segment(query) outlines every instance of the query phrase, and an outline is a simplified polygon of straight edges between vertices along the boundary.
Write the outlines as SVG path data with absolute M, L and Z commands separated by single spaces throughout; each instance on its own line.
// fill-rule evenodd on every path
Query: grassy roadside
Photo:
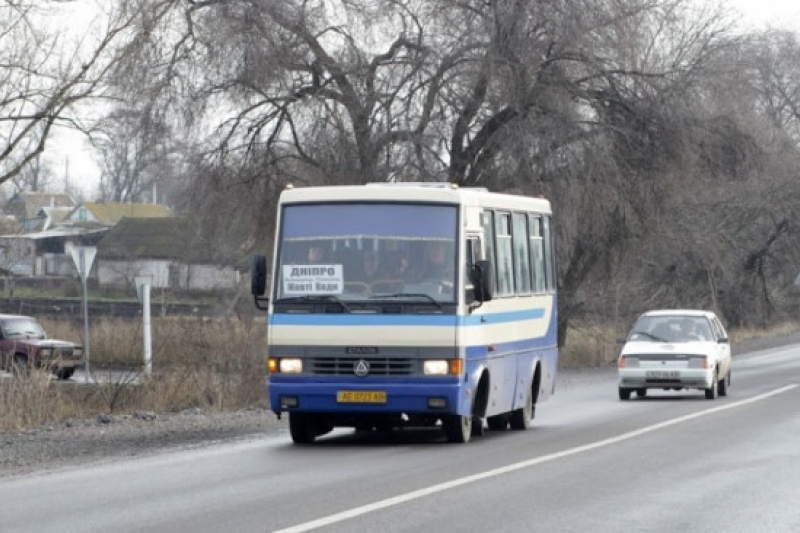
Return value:
M 211 411 L 224 411 L 265 404 L 263 359 L 266 345 L 266 324 L 262 317 L 251 319 L 228 318 L 211 320 L 195 318 L 155 317 L 152 321 L 152 345 L 154 376 L 140 383 L 142 364 L 142 320 L 105 319 L 93 325 L 90 334 L 91 364 L 93 369 L 110 368 L 121 370 L 114 382 L 91 387 L 68 382 L 56 382 L 45 372 L 33 372 L 27 379 L 0 379 L 0 432 L 23 430 L 72 418 L 87 418 L 103 413 L 131 414 L 139 411 L 174 412 L 197 407 Z M 570 330 L 560 356 L 560 367 L 566 369 L 608 366 L 615 364 L 620 347 L 616 340 L 619 335 L 612 327 L 590 326 Z M 780 343 L 782 338 L 800 337 L 800 324 L 785 323 L 766 330 L 753 329 L 730 331 L 734 354 L 739 346 L 754 349 Z M 51 337 L 80 341 L 83 333 L 81 321 L 72 320 L 42 320 L 43 325 Z
M 142 380 L 143 337 L 141 320 L 107 319 L 94 324 L 90 332 L 90 360 L 92 369 L 113 368 L 119 371 L 114 381 L 89 388 L 72 382 L 55 382 L 47 372 L 32 372 L 27 378 L 0 379 L 0 401 L 5 407 L 0 413 L 0 431 L 22 430 L 71 418 L 87 418 L 103 413 L 129 414 L 139 411 L 174 412 L 197 407 L 206 410 L 231 410 L 264 403 L 264 370 L 263 359 L 266 343 L 265 320 L 241 320 L 234 318 L 207 320 L 192 318 L 152 318 L 152 337 L 153 377 Z M 82 326 L 72 321 L 41 321 L 49 337 L 77 341 L 82 339 Z

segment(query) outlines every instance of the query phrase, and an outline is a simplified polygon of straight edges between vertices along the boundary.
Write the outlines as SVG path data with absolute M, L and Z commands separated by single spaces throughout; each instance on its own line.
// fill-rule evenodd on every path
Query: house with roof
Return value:
M 106 203 L 96 202 L 86 202 L 73 208 L 63 221 L 64 224 L 91 226 L 99 226 L 112 227 L 124 218 L 157 218 L 174 217 L 173 213 L 167 206 L 160 204 L 145 204 L 110 202 Z
M 9 203 L 15 202 L 13 207 L 20 215 L 25 207 L 24 215 L 28 217 L 23 224 L 22 233 L 0 235 L 0 269 L 11 274 L 23 276 L 75 276 L 76 272 L 72 259 L 67 250 L 69 246 L 96 246 L 110 228 L 126 217 L 142 217 L 155 218 L 174 217 L 172 211 L 166 206 L 158 204 L 103 203 L 85 203 L 78 205 L 58 205 L 65 202 L 61 195 L 35 195 L 19 193 Z M 32 216 L 28 216 L 33 206 L 46 201 L 51 204 L 41 206 Z M 89 277 L 95 278 L 94 269 Z M 45 201 L 44 196 L 53 197 Z
M 11 235 L 0 236 L 0 269 L 8 273 L 20 276 L 73 276 L 77 274 L 73 261 L 67 250 L 69 246 L 95 246 L 108 228 L 96 228 L 92 229 L 56 226 L 42 231 Z
M 156 218 L 123 218 L 107 232 L 97 246 L 96 264 L 98 284 L 102 287 L 133 287 L 135 276 L 151 275 L 151 287 L 180 290 L 208 290 L 235 289 L 240 281 L 240 273 L 232 267 L 219 265 L 214 257 L 214 248 L 200 235 L 196 224 L 184 217 Z
M 76 207 L 76 203 L 71 196 L 64 194 L 43 193 L 35 192 L 18 192 L 13 195 L 3 207 L 3 212 L 7 215 L 11 215 L 17 219 L 25 232 L 37 231 L 41 229 L 47 229 L 41 227 L 43 219 L 43 209 L 56 209 L 70 210 Z

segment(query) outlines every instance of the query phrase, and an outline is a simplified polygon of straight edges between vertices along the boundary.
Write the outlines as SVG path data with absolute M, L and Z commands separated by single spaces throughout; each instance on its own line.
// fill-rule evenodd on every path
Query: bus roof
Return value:
M 489 192 L 486 188 L 470 187 L 460 187 L 455 184 L 438 182 L 411 182 L 387 183 L 371 183 L 364 185 L 321 186 L 296 188 L 290 186 L 281 193 L 280 202 L 284 204 L 291 203 L 301 203 L 371 201 L 405 201 L 472 205 L 499 208 L 535 210 L 544 213 L 551 213 L 550 202 L 543 198 L 501 193 Z

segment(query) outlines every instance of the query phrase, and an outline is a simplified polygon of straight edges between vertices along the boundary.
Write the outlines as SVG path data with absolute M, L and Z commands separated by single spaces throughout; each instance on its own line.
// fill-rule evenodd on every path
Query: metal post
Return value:
M 90 346 L 89 333 L 88 310 L 87 279 L 88 275 L 85 268 L 85 255 L 84 250 L 82 247 L 79 252 L 81 279 L 82 279 L 83 297 L 84 330 L 84 352 L 86 368 L 85 368 L 87 379 L 90 379 Z
M 142 287 L 143 322 L 144 336 L 144 355 L 145 373 L 147 377 L 151 376 L 152 372 L 151 325 L 150 292 L 150 283 L 146 282 Z

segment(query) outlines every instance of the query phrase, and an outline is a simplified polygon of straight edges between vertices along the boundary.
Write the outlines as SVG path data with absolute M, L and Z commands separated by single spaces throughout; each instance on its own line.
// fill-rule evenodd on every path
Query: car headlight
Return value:
M 707 369 L 711 367 L 710 361 L 708 357 L 702 356 L 693 356 L 689 359 L 688 366 L 690 368 L 702 368 Z
M 45 347 L 41 348 L 39 353 L 40 357 L 46 358 L 50 358 L 53 354 L 53 350 L 55 350 L 51 347 Z

